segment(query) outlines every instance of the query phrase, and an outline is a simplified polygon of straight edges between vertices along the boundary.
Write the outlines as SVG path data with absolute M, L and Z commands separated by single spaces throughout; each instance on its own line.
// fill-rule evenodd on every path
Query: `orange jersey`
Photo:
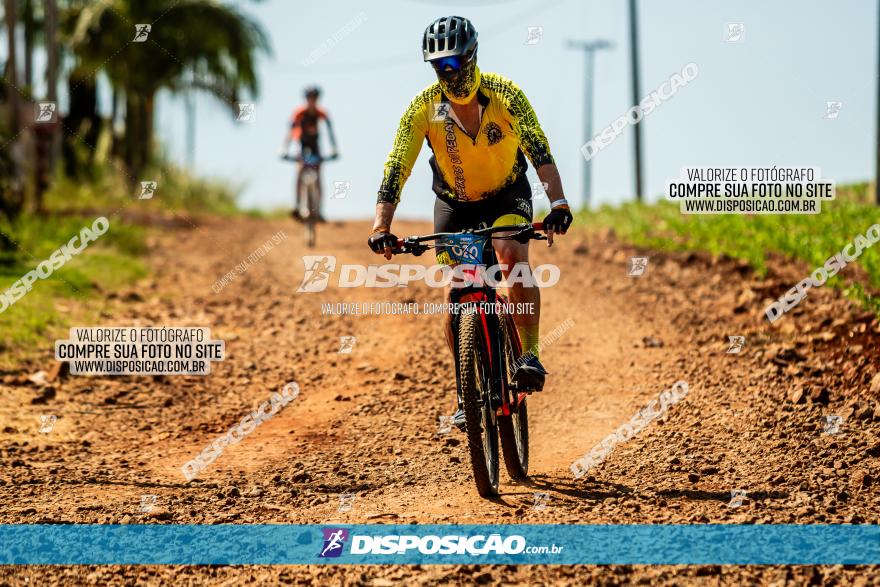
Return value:
M 291 135 L 292 140 L 315 140 L 319 134 L 318 129 L 318 124 L 320 120 L 328 121 L 327 113 L 321 109 L 316 107 L 311 113 L 306 105 L 296 108 L 290 117 Z

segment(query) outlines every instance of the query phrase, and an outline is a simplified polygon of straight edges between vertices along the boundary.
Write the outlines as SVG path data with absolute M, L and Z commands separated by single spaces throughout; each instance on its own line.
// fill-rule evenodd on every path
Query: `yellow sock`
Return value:
M 538 323 L 533 325 L 517 326 L 517 328 L 523 349 L 523 354 L 531 353 L 536 358 L 538 358 L 539 352 L 539 344 L 540 340 L 539 333 L 539 327 Z

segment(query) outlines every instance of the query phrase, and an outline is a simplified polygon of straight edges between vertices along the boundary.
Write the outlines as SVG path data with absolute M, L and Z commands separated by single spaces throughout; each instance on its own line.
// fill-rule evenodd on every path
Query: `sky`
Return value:
M 582 52 L 566 48 L 566 40 L 609 40 L 614 48 L 596 53 L 593 110 L 594 135 L 632 106 L 627 2 L 623 0 L 475 0 L 460 3 L 429 0 L 387 0 L 382 2 L 265 0 L 235 4 L 261 24 L 271 40 L 273 55 L 259 57 L 260 92 L 254 122 L 237 122 L 228 107 L 208 95 L 196 94 L 195 169 L 199 174 L 221 178 L 243 188 L 240 201 L 244 207 L 266 209 L 291 207 L 294 166 L 278 159 L 291 111 L 302 102 L 303 87 L 317 83 L 323 90 L 321 105 L 332 116 L 341 158 L 323 166 L 325 197 L 337 181 L 351 182 L 346 198 L 325 200 L 325 215 L 332 219 L 372 217 L 384 163 L 401 116 L 410 100 L 436 78 L 421 56 L 421 36 L 426 26 L 439 16 L 461 15 L 471 19 L 479 33 L 478 66 L 513 79 L 527 95 L 550 142 L 569 202 L 578 207 L 583 204 L 584 85 Z M 638 1 L 641 95 L 645 96 L 688 63 L 698 64 L 699 75 L 642 121 L 646 201 L 662 198 L 665 186 L 685 166 L 794 166 L 822 168 L 822 176 L 843 183 L 873 178 L 877 68 L 877 2 L 862 1 L 834 2 L 811 0 L 708 2 L 701 0 Z M 634 199 L 633 130 L 629 128 L 593 159 L 593 205 L 618 204 Z M 171 158 L 186 162 L 184 97 L 162 94 L 156 113 L 157 132 Z M 433 206 L 427 147 L 423 147 L 398 208 L 397 217 L 430 219 Z M 741 41 L 725 40 L 729 23 L 743 24 Z M 543 27 L 539 43 L 527 44 L 528 27 Z M 825 116 L 829 100 L 842 103 L 836 119 Z M 326 52 L 319 47 L 336 34 L 338 41 Z M 538 181 L 530 168 L 529 181 Z

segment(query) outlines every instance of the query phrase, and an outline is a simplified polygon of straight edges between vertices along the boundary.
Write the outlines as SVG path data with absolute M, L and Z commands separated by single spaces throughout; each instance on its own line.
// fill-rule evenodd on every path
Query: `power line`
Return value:
M 367 72 L 398 67 L 406 67 L 414 55 L 418 55 L 419 51 L 415 49 L 379 59 L 362 60 L 357 62 L 331 63 L 320 68 L 320 75 L 358 72 Z M 541 5 L 536 9 L 532 8 L 514 15 L 497 25 L 483 30 L 479 35 L 483 36 L 494 36 L 507 31 L 517 26 L 522 26 L 526 19 L 570 0 L 552 0 Z M 312 66 L 294 66 L 281 63 L 277 65 L 285 68 L 289 74 L 304 74 L 312 70 Z

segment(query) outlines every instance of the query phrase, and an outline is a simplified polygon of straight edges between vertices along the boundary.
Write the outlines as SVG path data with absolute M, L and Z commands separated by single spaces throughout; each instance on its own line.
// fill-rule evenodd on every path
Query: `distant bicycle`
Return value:
M 294 162 L 302 163 L 303 167 L 301 171 L 292 214 L 294 218 L 302 221 L 305 228 L 304 232 L 306 245 L 313 249 L 316 244 L 316 224 L 323 220 L 320 216 L 320 205 L 322 193 L 320 182 L 320 169 L 323 162 L 337 159 L 338 155 L 334 154 L 326 158 L 312 152 L 308 152 L 303 156 L 298 156 L 283 155 L 281 159 Z

